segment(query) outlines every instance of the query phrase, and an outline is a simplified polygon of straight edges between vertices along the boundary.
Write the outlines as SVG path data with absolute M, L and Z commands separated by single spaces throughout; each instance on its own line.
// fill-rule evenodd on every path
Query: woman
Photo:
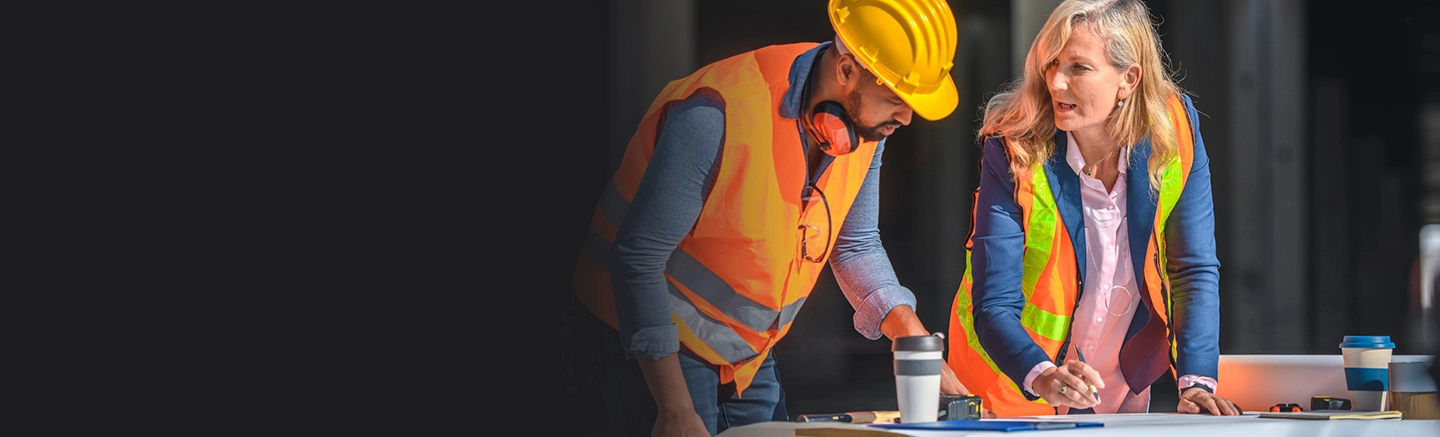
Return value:
M 1027 55 L 1023 78 L 987 103 L 981 135 L 983 155 L 967 257 L 967 271 L 951 311 L 949 362 L 961 383 L 982 397 L 987 408 L 1000 416 L 1148 412 L 1151 385 L 1167 370 L 1178 376 L 1179 412 L 1239 415 L 1239 407 L 1213 394 L 1218 384 L 1218 263 L 1215 247 L 1209 164 L 1200 135 L 1196 108 L 1169 76 L 1163 50 L 1146 6 L 1140 0 L 1066 0 L 1053 11 Z

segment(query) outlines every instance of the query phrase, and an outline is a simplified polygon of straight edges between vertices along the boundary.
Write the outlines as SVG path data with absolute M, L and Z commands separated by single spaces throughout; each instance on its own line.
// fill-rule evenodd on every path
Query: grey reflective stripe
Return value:
M 613 180 L 611 180 L 603 191 L 598 205 L 602 215 L 608 219 L 617 227 L 623 222 L 628 212 L 629 203 L 615 188 Z
M 758 352 L 749 346 L 740 335 L 726 325 L 711 318 L 698 311 L 688 299 L 672 284 L 666 281 L 670 292 L 670 305 L 673 311 L 699 339 L 707 345 L 729 363 L 736 364 L 758 356 Z
M 782 307 L 780 317 L 775 325 L 770 329 L 777 329 L 794 320 L 804 302 L 809 298 L 807 296 L 799 299 L 795 302 L 789 305 Z
M 943 360 L 937 359 L 928 359 L 924 360 L 895 360 L 895 375 L 938 375 L 942 373 Z
M 738 294 L 728 283 L 682 250 L 678 249 L 673 251 L 668 261 L 666 270 L 673 278 L 730 317 L 756 331 L 775 329 L 793 321 L 805 299 L 801 299 L 777 311 Z
M 777 330 L 793 321 L 807 298 L 801 298 L 777 311 L 739 294 L 726 282 L 680 248 L 676 248 L 671 254 L 665 269 L 669 276 L 734 320 L 755 331 Z M 666 281 L 671 293 L 671 308 L 690 328 L 697 336 L 730 363 L 737 363 L 756 356 L 758 352 L 752 348 L 734 331 L 724 324 L 703 314 L 672 284 Z M 607 185 L 601 196 L 598 207 L 602 215 L 618 228 L 628 214 L 629 203 L 616 189 L 612 180 Z M 614 244 L 600 236 L 592 226 L 586 237 L 584 253 L 596 265 L 608 271 L 608 255 Z
M 802 298 L 778 311 L 769 308 L 738 294 L 725 281 L 714 274 L 678 247 L 672 254 L 667 264 L 666 272 L 673 278 L 735 320 L 756 331 L 778 329 L 794 320 L 807 298 Z M 584 251 L 589 259 L 596 265 L 608 270 L 607 257 L 612 244 L 604 239 L 592 228 L 588 233 L 584 247 Z

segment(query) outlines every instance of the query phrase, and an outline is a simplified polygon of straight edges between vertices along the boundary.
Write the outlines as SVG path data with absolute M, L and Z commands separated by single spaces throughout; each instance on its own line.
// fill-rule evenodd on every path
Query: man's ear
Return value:
M 843 54 L 838 57 L 836 64 L 836 75 L 837 79 L 842 86 L 848 87 L 853 82 L 859 79 L 860 75 L 860 67 L 857 60 L 850 54 Z
M 1118 98 L 1121 100 L 1127 99 L 1134 91 L 1138 87 L 1143 76 L 1143 71 L 1141 66 L 1137 63 L 1132 63 L 1122 72 Z

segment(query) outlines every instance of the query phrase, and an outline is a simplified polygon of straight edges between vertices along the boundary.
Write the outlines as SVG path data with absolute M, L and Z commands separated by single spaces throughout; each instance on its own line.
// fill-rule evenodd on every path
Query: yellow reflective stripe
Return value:
M 1045 172 L 1038 164 L 1032 172 L 1031 190 L 1032 194 L 1031 210 L 1027 212 L 1029 219 L 1029 224 L 1025 231 L 1025 251 L 1023 257 L 1024 275 L 1022 279 L 1022 290 L 1027 301 L 1030 297 L 1049 260 L 1053 248 L 1057 217 L 1056 209 Z
M 1183 168 L 1180 156 L 1176 157 L 1162 166 L 1161 188 L 1159 194 L 1158 216 L 1153 235 L 1156 251 L 1155 267 L 1164 287 L 1168 288 L 1169 284 L 1168 272 L 1165 268 L 1168 262 L 1167 250 L 1165 238 L 1165 227 L 1183 189 Z M 1173 290 L 1168 290 L 1164 304 L 1167 320 L 1173 321 Z M 1173 365 L 1178 356 L 1178 342 L 1174 341 L 1175 332 L 1170 331 L 1170 357 Z
M 1063 341 L 1071 323 L 1072 317 L 1052 313 L 1038 307 L 1027 300 L 1021 315 L 1022 324 L 1043 337 L 1057 341 Z
M 1163 234 L 1165 225 L 1172 210 L 1177 202 L 1182 190 L 1182 167 L 1180 158 L 1175 157 L 1161 167 L 1161 181 L 1158 217 L 1155 234 Z
M 1161 278 L 1162 286 L 1168 288 L 1169 284 L 1168 272 L 1165 268 L 1169 260 L 1166 253 L 1165 228 L 1168 218 L 1177 202 L 1183 188 L 1182 173 L 1182 165 L 1179 156 L 1166 163 L 1162 168 L 1161 188 L 1159 194 L 1158 217 L 1153 234 L 1156 250 L 1156 265 L 1157 275 Z M 1168 290 L 1164 304 L 1167 320 L 1173 320 L 1172 304 L 1174 300 L 1170 297 L 1174 290 Z M 1173 350 L 1176 342 L 1171 341 Z
M 1174 321 L 1173 306 L 1173 289 L 1169 289 L 1170 281 L 1165 267 L 1168 263 L 1165 227 L 1172 212 L 1182 192 L 1186 177 L 1185 173 L 1185 162 L 1193 163 L 1194 132 L 1188 115 L 1184 109 L 1184 104 L 1173 97 L 1167 102 L 1170 118 L 1175 127 L 1177 156 L 1161 166 L 1159 195 L 1157 217 L 1152 236 L 1155 249 L 1154 267 L 1165 291 L 1164 308 L 1166 318 L 1172 325 Z M 1175 363 L 1178 357 L 1178 344 L 1175 340 L 1175 331 L 1168 328 L 1169 334 L 1171 369 L 1175 370 Z
M 1029 214 L 1029 225 L 1025 231 L 1024 275 L 1022 279 L 1022 289 L 1026 303 L 1021 316 L 1022 323 L 1043 337 L 1062 342 L 1071 322 L 1071 317 L 1048 312 L 1034 305 L 1031 299 L 1039 279 L 1045 271 L 1054 248 L 1058 217 L 1057 208 L 1044 169 L 1038 164 L 1032 172 L 1031 182 L 1032 200 Z
M 985 349 L 979 343 L 978 336 L 974 330 L 973 303 L 971 299 L 972 281 L 970 273 L 971 267 L 971 256 L 968 250 L 966 256 L 966 273 L 961 285 L 961 291 L 956 294 L 959 303 L 956 307 L 956 312 L 964 333 L 968 347 L 979 355 L 990 370 L 996 375 L 1004 375 Z M 1008 378 L 999 378 L 1006 381 L 1010 389 L 1020 391 L 1020 387 Z

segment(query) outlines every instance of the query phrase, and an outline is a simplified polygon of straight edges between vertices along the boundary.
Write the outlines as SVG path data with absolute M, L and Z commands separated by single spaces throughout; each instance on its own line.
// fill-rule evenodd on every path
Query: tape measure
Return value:
M 1294 403 L 1289 404 L 1277 404 L 1270 407 L 1270 412 L 1300 412 L 1304 410 L 1298 405 Z
M 1313 396 L 1311 400 L 1311 411 L 1326 410 L 1351 410 L 1351 404 L 1349 399 L 1341 398 L 1337 398 L 1329 396 Z
M 981 420 L 983 400 L 979 396 L 973 395 L 952 395 L 942 394 L 939 413 L 940 420 Z

